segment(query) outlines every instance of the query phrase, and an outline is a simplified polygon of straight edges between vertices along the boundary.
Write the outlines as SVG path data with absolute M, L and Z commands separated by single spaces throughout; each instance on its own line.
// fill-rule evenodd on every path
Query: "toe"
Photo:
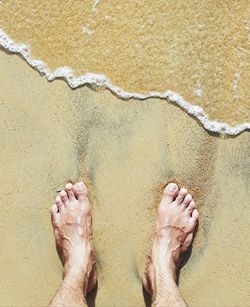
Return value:
M 187 194 L 184 199 L 183 204 L 186 208 L 190 203 L 192 201 L 192 197 L 191 194 Z
M 195 207 L 196 206 L 194 201 L 192 200 L 189 204 L 187 208 L 188 215 L 189 214 L 190 214 L 194 211 Z
M 192 221 L 194 224 L 195 225 L 196 224 L 199 217 L 199 213 L 197 209 L 194 209 L 191 216 Z
M 76 196 L 78 200 L 82 200 L 86 198 L 87 194 L 87 189 L 84 183 L 82 182 L 77 182 L 74 187 L 74 191 Z
M 180 204 L 182 203 L 184 199 L 187 194 L 187 190 L 185 188 L 181 188 L 177 197 L 176 200 L 177 203 Z
M 171 204 L 174 200 L 176 197 L 178 193 L 178 186 L 174 183 L 170 183 L 165 187 L 162 200 L 159 206 L 159 210 L 162 211 L 166 210 L 166 203 L 169 204 Z
M 55 224 L 58 222 L 59 215 L 58 214 L 58 209 L 56 204 L 54 204 L 51 208 L 50 210 L 52 223 Z
M 57 196 L 56 199 L 56 205 L 58 209 L 58 212 L 60 210 L 63 204 L 62 200 L 60 196 Z
M 172 202 L 176 197 L 178 193 L 178 186 L 174 183 L 170 183 L 165 187 L 164 191 L 164 195 L 166 199 L 170 202 Z
M 59 194 L 64 205 L 66 205 L 68 201 L 68 197 L 66 191 L 62 190 Z
M 73 185 L 71 183 L 67 183 L 65 186 L 65 190 L 67 193 L 68 199 L 71 200 L 75 200 L 75 194 L 73 189 Z

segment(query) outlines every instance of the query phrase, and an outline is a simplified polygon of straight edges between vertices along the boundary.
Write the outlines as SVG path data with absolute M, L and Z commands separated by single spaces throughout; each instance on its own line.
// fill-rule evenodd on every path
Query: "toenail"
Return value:
M 172 183 L 170 183 L 168 187 L 169 187 L 170 190 L 175 191 L 177 188 L 176 184 Z
M 79 182 L 75 184 L 75 188 L 78 190 L 84 189 L 83 188 L 84 186 L 82 182 Z

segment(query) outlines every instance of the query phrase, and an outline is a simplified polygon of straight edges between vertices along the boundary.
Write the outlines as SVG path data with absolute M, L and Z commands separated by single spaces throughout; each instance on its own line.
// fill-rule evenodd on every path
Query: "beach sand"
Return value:
M 250 244 L 248 238 L 250 213 L 249 208 L 249 152 L 250 136 L 247 131 L 234 138 L 209 133 L 193 118 L 176 106 L 165 100 L 155 99 L 122 101 L 107 91 L 95 91 L 87 87 L 71 90 L 63 80 L 49 82 L 30 67 L 20 57 L 0 51 L 0 127 L 1 131 L 0 162 L 1 183 L 0 204 L 0 272 L 1 306 L 41 306 L 47 304 L 60 283 L 62 268 L 56 253 L 50 220 L 49 209 L 54 201 L 57 191 L 61 190 L 67 181 L 82 179 L 88 184 L 92 206 L 94 243 L 96 247 L 99 279 L 96 300 L 96 306 L 144 306 L 141 278 L 154 223 L 156 200 L 160 195 L 160 186 L 170 178 L 174 178 L 193 191 L 200 213 L 199 229 L 194 242 L 191 257 L 180 273 L 180 290 L 190 306 L 248 306 L 250 299 L 249 293 L 250 281 L 249 260 Z

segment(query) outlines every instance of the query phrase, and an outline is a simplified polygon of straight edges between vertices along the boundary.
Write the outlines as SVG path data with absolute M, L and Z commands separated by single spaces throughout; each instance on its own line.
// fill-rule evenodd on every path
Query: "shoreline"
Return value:
M 32 59 L 29 46 L 22 43 L 19 44 L 14 42 L 1 28 L 0 30 L 0 45 L 6 50 L 14 54 L 19 54 L 29 65 L 42 74 L 44 74 L 48 81 L 52 81 L 59 78 L 63 78 L 72 89 L 86 85 L 92 85 L 109 90 L 119 98 L 127 100 L 132 99 L 145 100 L 151 98 L 169 99 L 172 102 L 180 107 L 188 113 L 198 119 L 206 130 L 217 133 L 231 135 L 237 135 L 246 130 L 250 130 L 250 123 L 246 122 L 235 126 L 231 126 L 226 123 L 210 120 L 208 115 L 205 112 L 202 107 L 190 103 L 177 93 L 170 90 L 167 90 L 163 92 L 150 92 L 147 94 L 128 92 L 113 84 L 107 76 L 103 74 L 87 73 L 79 77 L 75 77 L 71 68 L 66 66 L 65 67 L 61 67 L 52 72 L 42 60 L 36 59 Z

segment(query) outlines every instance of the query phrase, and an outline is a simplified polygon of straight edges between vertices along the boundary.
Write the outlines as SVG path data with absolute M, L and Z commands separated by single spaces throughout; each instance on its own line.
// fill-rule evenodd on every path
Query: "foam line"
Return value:
M 225 123 L 211 120 L 201 107 L 191 104 L 178 94 L 170 90 L 163 92 L 150 92 L 146 94 L 127 92 L 119 87 L 112 84 L 108 77 L 102 74 L 87 73 L 79 77 L 74 77 L 72 69 L 68 67 L 61 67 L 52 72 L 44 62 L 40 60 L 31 58 L 30 53 L 30 48 L 25 44 L 14 43 L 8 35 L 4 31 L 0 29 L 0 45 L 10 52 L 20 54 L 30 65 L 41 73 L 43 73 L 49 81 L 55 80 L 57 78 L 64 78 L 71 88 L 76 88 L 85 85 L 93 85 L 108 89 L 122 99 L 131 99 L 131 98 L 143 100 L 150 98 L 155 98 L 168 99 L 179 106 L 190 114 L 198 119 L 206 129 L 213 132 L 231 135 L 236 135 L 244 131 L 250 129 L 250 123 L 243 123 L 233 127 Z

